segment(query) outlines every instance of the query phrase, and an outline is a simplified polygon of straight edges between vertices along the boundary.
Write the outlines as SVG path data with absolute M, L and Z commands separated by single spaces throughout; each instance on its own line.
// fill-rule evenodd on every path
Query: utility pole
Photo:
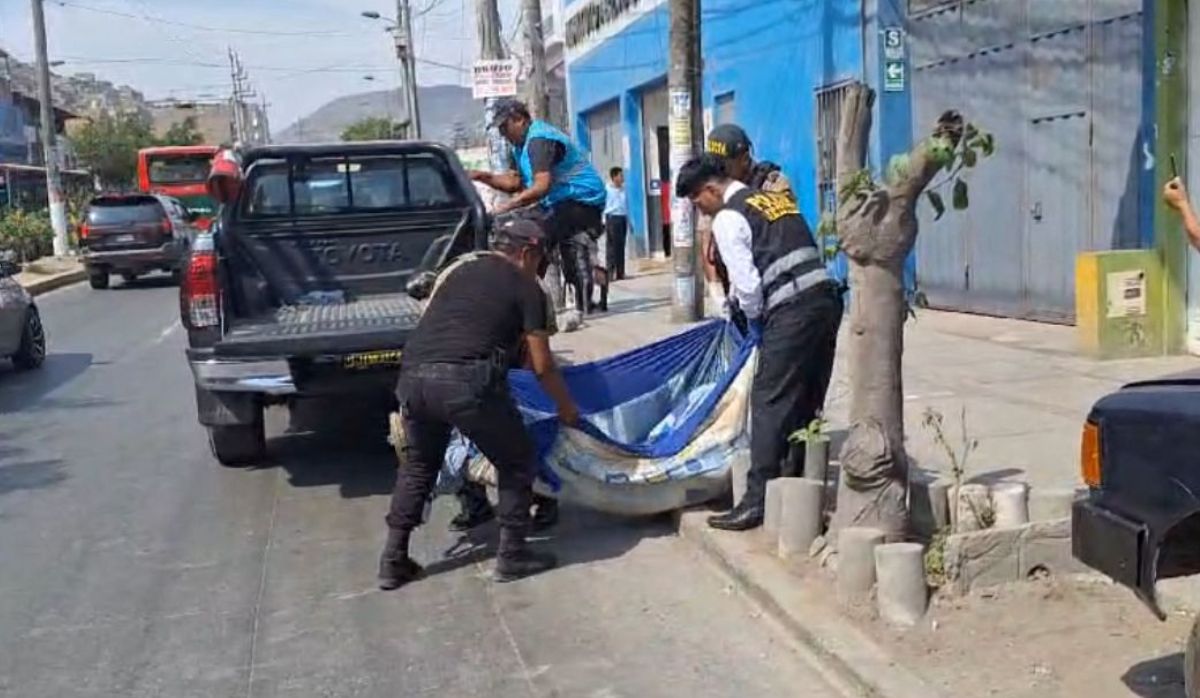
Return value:
M 700 153 L 703 135 L 702 128 L 700 77 L 700 21 L 699 0 L 670 0 L 669 49 L 669 72 L 668 76 L 670 160 L 672 178 L 671 191 L 672 256 L 674 272 L 671 317 L 674 322 L 691 322 L 700 319 L 703 296 L 700 290 L 694 207 L 688 199 L 676 197 L 674 183 L 683 164 Z
M 415 53 L 411 17 L 411 8 L 409 0 L 397 0 L 397 25 L 395 38 L 398 59 L 401 61 L 406 91 L 408 114 L 412 136 L 417 139 L 421 138 L 421 124 L 415 60 Z
M 501 24 L 497 0 L 476 0 L 477 24 L 477 32 L 479 39 L 479 56 L 481 60 L 501 60 L 506 57 L 501 37 Z M 489 128 L 494 118 L 496 98 L 485 99 L 485 121 L 484 125 L 488 146 L 490 168 L 494 171 L 508 170 L 507 157 L 507 145 L 503 138 L 494 130 Z
M 241 69 L 240 62 L 235 51 L 230 46 L 228 50 L 230 64 L 232 88 L 231 104 L 234 124 L 234 138 L 235 144 L 243 144 L 246 139 L 246 129 L 242 107 L 241 80 Z
M 40 107 L 41 132 L 45 166 L 48 201 L 53 232 L 53 252 L 58 258 L 68 253 L 68 233 L 65 200 L 62 188 L 56 143 L 56 122 L 54 117 L 43 0 L 32 0 L 32 11 L 37 59 L 38 83 Z
M 529 52 L 531 64 L 530 87 L 530 106 L 534 117 L 549 121 L 549 97 L 547 89 L 546 61 L 541 6 L 541 0 L 523 0 L 523 12 L 526 42 Z

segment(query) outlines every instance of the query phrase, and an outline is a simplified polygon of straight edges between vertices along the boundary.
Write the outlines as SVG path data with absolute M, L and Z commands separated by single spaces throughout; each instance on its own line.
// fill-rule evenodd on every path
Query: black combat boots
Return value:
M 493 580 L 499 583 L 510 582 L 554 568 L 557 564 L 557 558 L 550 552 L 535 552 L 528 547 L 525 539 L 526 533 L 524 529 L 501 527 Z
M 379 567 L 379 588 L 383 590 L 394 590 L 405 584 L 418 578 L 422 571 L 421 566 L 411 559 L 408 555 L 409 531 L 389 530 L 387 542 L 381 555 Z

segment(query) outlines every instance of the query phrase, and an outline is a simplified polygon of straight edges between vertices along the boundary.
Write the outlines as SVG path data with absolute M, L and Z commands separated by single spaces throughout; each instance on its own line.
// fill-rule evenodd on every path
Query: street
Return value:
M 0 696 L 77 696 L 683 696 L 834 695 L 784 639 L 674 532 L 669 519 L 624 520 L 568 509 L 549 542 L 563 564 L 551 573 L 501 587 L 486 578 L 491 562 L 476 544 L 446 532 L 453 502 L 440 500 L 430 523 L 414 536 L 415 558 L 428 565 L 426 578 L 393 593 L 376 591 L 374 576 L 395 459 L 384 442 L 383 413 L 312 406 L 317 413 L 339 412 L 339 421 L 288 425 L 282 409 L 269 414 L 270 466 L 252 470 L 224 469 L 210 457 L 203 430 L 196 423 L 191 374 L 184 359 L 176 289 L 153 278 L 134 287 L 97 293 L 78 285 L 38 298 L 49 336 L 50 355 L 43 370 L 22 375 L 0 366 Z M 495 529 L 479 530 L 474 541 L 491 541 Z

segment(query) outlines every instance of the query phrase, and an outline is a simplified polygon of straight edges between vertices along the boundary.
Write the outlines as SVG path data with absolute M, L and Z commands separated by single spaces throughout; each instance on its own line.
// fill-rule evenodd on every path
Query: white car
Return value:
M 21 270 L 20 264 L 0 259 L 0 359 L 9 358 L 18 370 L 31 370 L 41 366 L 46 356 L 46 336 L 37 307 L 32 297 L 17 281 L 15 277 Z

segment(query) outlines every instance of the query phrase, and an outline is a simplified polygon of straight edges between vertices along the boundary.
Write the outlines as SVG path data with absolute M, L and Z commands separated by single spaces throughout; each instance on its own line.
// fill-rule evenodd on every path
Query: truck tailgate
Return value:
M 230 357 L 259 356 L 300 356 L 341 355 L 357 352 L 401 348 L 416 325 L 421 313 L 421 304 L 404 293 L 373 295 L 341 303 L 283 306 L 264 316 L 236 320 L 213 350 L 217 355 Z

